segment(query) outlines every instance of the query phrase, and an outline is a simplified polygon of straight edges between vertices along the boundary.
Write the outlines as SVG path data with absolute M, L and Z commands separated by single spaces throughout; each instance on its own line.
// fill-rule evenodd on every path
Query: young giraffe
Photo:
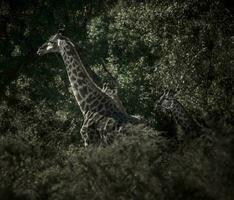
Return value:
M 126 123 L 135 123 L 133 119 L 125 113 L 119 108 L 111 97 L 104 92 L 96 85 L 87 72 L 77 52 L 73 43 L 59 31 L 58 33 L 50 37 L 48 41 L 46 42 L 38 49 L 37 54 L 42 55 L 49 53 L 60 53 L 63 59 L 68 75 L 69 79 L 74 95 L 82 113 L 84 118 L 84 121 L 80 132 L 85 145 L 86 146 L 90 143 L 98 143 L 102 142 L 107 143 L 111 142 L 112 137 L 111 133 L 115 133 L 120 131 Z
M 173 92 L 170 90 L 165 92 L 164 93 L 160 98 L 157 104 L 161 109 L 162 107 L 162 111 L 167 114 L 170 113 L 178 125 L 182 126 L 181 127 L 185 132 L 186 133 L 194 133 L 199 130 L 201 128 L 188 113 L 184 107 L 182 105 L 175 97 L 175 92 Z

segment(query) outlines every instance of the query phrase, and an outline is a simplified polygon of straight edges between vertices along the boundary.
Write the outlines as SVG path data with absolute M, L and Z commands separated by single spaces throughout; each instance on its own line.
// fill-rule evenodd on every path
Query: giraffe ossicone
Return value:
M 111 96 L 106 93 L 99 88 L 89 75 L 80 58 L 76 50 L 74 45 L 69 38 L 65 37 L 60 31 L 50 37 L 48 41 L 47 41 L 38 49 L 37 54 L 42 55 L 49 53 L 58 53 L 61 55 L 65 65 L 73 93 L 79 106 L 84 118 L 84 121 L 80 132 L 86 146 L 90 143 L 108 143 L 112 141 L 112 137 L 115 137 L 111 133 L 119 134 L 117 133 L 124 128 L 122 127 L 130 123 L 137 123 L 135 119 L 127 114 L 114 100 Z

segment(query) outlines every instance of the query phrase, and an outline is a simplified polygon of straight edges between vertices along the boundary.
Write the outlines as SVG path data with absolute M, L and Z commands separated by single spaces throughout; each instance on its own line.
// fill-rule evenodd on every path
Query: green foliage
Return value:
M 150 112 L 156 98 L 164 88 L 172 88 L 178 90 L 178 95 L 183 104 L 195 113 L 199 113 L 206 111 L 210 116 L 214 114 L 218 118 L 226 118 L 231 121 L 234 109 L 230 109 L 233 79 L 231 75 L 233 72 L 232 68 L 233 58 L 233 43 L 230 42 L 231 38 L 232 16 L 229 10 L 225 9 L 224 4 L 220 1 L 184 1 L 171 3 L 167 2 L 149 3 L 130 3 L 121 1 L 117 5 L 110 10 L 105 18 L 99 17 L 92 21 L 88 27 L 88 32 L 89 41 L 95 50 L 95 55 L 105 58 L 109 67 L 118 78 L 122 88 L 121 93 L 125 104 L 130 113 L 138 113 L 150 118 L 154 117 Z M 132 102 L 136 102 L 133 106 Z
M 233 57 L 234 53 L 233 26 L 233 7 L 225 0 L 215 0 L 139 1 L 119 0 L 114 2 L 98 0 L 92 1 L 51 0 L 33 1 L 11 1 L 2 0 L 0 6 L 0 199 L 137 199 L 230 199 L 234 196 L 232 188 L 234 178 L 233 169 L 233 102 Z M 65 23 L 67 27 L 66 35 L 74 41 L 85 65 L 93 78 L 101 85 L 100 81 L 111 81 L 103 69 L 104 64 L 118 80 L 120 87 L 120 96 L 129 114 L 139 114 L 145 117 L 147 122 L 158 129 L 168 130 L 167 137 L 155 135 L 154 131 L 138 129 L 130 130 L 129 136 L 121 138 L 108 147 L 89 147 L 83 150 L 79 132 L 82 121 L 82 116 L 70 91 L 66 71 L 60 58 L 54 54 L 39 58 L 36 54 L 36 50 L 49 36 L 56 32 L 58 23 Z M 176 89 L 180 102 L 200 121 L 205 122 L 211 129 L 192 141 L 177 130 L 176 134 L 169 119 L 153 110 L 155 102 L 165 88 Z M 180 142 L 168 135 L 180 135 Z M 99 75 L 94 74 L 91 69 Z

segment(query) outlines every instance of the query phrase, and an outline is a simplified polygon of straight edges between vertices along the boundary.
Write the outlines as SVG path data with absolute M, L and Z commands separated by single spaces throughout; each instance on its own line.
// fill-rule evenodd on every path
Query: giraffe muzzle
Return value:
M 41 56 L 45 54 L 45 50 L 46 46 L 45 44 L 43 45 L 42 46 L 38 48 L 37 53 L 40 57 Z
M 38 49 L 37 53 L 40 57 L 41 55 L 41 53 Z
M 37 52 L 38 55 L 41 56 L 44 54 L 41 48 L 39 48 Z

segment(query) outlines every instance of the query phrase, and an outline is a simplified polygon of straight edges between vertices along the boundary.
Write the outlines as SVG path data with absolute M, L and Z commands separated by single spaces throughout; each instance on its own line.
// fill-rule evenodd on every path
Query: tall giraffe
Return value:
M 170 113 L 178 125 L 182 126 L 181 127 L 185 132 L 186 133 L 193 133 L 197 131 L 201 128 L 194 120 L 189 114 L 179 101 L 175 98 L 175 92 L 174 92 L 170 90 L 169 91 L 165 91 L 163 95 L 162 95 L 157 103 L 157 106 L 163 109 L 162 110 L 162 111 L 167 114 Z
M 84 121 L 80 131 L 83 140 L 86 147 L 90 143 L 99 143 L 101 142 L 108 143 L 111 141 L 112 137 L 111 133 L 115 133 L 120 131 L 125 124 L 130 123 L 135 123 L 134 119 L 121 110 L 112 98 L 106 93 L 101 90 L 95 83 L 87 72 L 76 50 L 74 45 L 69 38 L 65 37 L 61 31 L 51 36 L 47 42 L 46 42 L 38 49 L 37 54 L 42 55 L 49 53 L 58 53 L 62 56 L 68 75 L 71 86 L 75 97 L 84 118 Z

